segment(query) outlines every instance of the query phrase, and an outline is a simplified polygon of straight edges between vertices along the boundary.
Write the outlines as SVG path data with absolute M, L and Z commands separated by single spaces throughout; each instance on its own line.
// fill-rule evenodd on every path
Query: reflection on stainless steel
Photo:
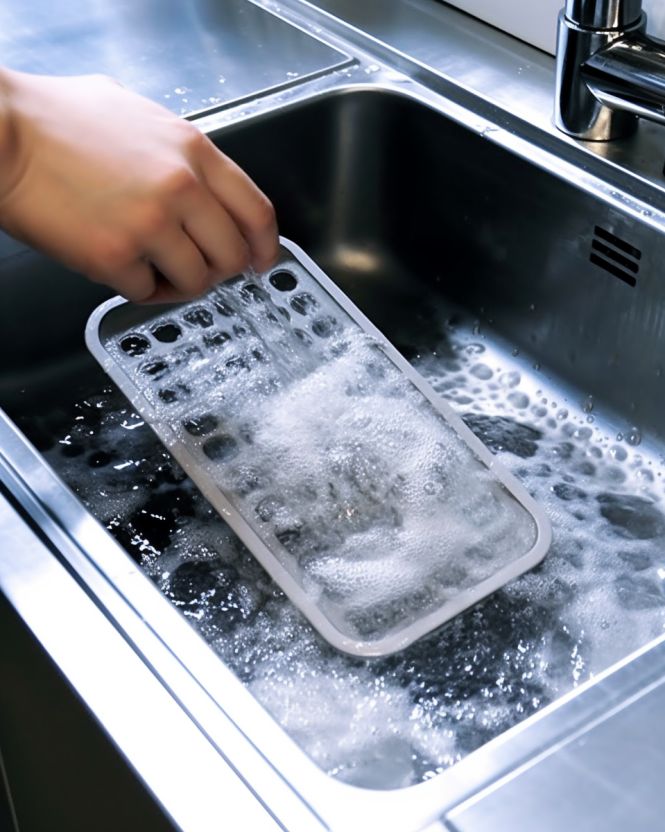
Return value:
M 641 129 L 635 143 L 605 150 L 605 158 L 565 138 L 549 125 L 553 61 L 495 32 L 441 5 L 419 0 L 389 5 L 328 0 L 325 5 L 362 18 L 367 8 L 385 7 L 385 16 L 364 21 L 380 29 L 384 43 L 336 22 L 297 0 L 284 0 L 279 14 L 311 22 L 332 43 L 357 58 L 357 65 L 199 120 L 200 127 L 253 174 L 276 203 L 284 232 L 302 244 L 390 336 L 407 313 L 404 301 L 419 274 L 437 292 L 478 314 L 492 315 L 495 330 L 544 367 L 566 395 L 593 394 L 598 407 L 620 423 L 640 423 L 645 451 L 658 447 L 664 436 L 665 389 L 659 359 L 665 326 L 660 275 L 665 229 L 665 201 L 656 181 L 658 128 Z M 230 802 L 242 812 L 251 790 L 257 798 L 247 828 L 271 828 L 265 806 L 285 829 L 408 829 L 443 828 L 441 817 L 530 762 L 575 746 L 576 735 L 625 705 L 665 674 L 664 643 L 649 643 L 643 650 L 428 781 L 400 790 L 357 789 L 327 777 L 282 730 L 30 446 L 7 416 L 0 418 L 0 480 L 49 545 L 36 545 L 12 507 L 0 506 L 0 588 L 184 830 L 208 829 L 219 776 L 224 784 L 219 818 Z M 3 298 L 0 311 L 0 402 L 17 420 L 33 403 L 45 409 L 90 367 L 81 342 L 84 319 L 105 292 L 16 244 L 0 243 Z M 639 745 L 620 745 L 626 771 L 646 755 L 659 762 L 656 733 L 642 732 Z M 534 775 L 503 794 L 516 804 L 528 786 L 543 804 L 553 779 Z M 612 828 L 608 792 L 585 807 L 590 828 Z M 141 697 L 115 697 L 104 667 L 131 690 L 136 680 Z M 82 646 L 88 636 L 100 639 L 96 663 L 88 666 Z M 156 727 L 161 720 L 169 740 L 185 753 L 166 755 Z M 447 823 L 468 829 L 470 802 Z M 647 779 L 642 798 L 658 806 L 658 785 Z M 620 797 L 623 780 L 608 765 L 603 774 Z M 154 703 L 152 718 L 138 706 L 146 699 Z M 644 715 L 653 713 L 653 699 L 644 696 Z M 382 21 L 400 21 L 401 30 L 383 26 Z M 468 54 L 455 49 L 457 32 Z M 406 42 L 413 55 L 397 54 Z
M 0 9 L 0 52 L 2 63 L 14 69 L 47 74 L 105 73 L 119 79 L 123 84 L 163 104 L 179 115 L 212 109 L 224 103 L 285 86 L 347 62 L 349 57 L 246 0 L 187 0 L 102 0 L 82 6 L 65 0 L 33 0 L 29 3 L 15 2 L 3 3 Z
M 567 19 L 579 26 L 587 28 L 614 29 L 628 26 L 640 19 L 642 0 L 565 0 L 565 12 Z
M 585 726 L 567 740 L 553 753 L 532 761 L 517 775 L 455 810 L 447 818 L 450 829 L 456 832 L 491 832 L 529 828 L 543 832 L 611 830 L 657 830 L 662 827 L 665 810 L 665 794 L 662 788 L 662 772 L 665 765 L 665 727 L 662 720 L 653 718 L 665 708 L 665 678 L 660 677 L 646 691 L 623 703 L 597 723 Z M 627 742 L 644 753 L 632 754 L 628 765 L 623 749 Z M 622 792 L 617 800 L 617 786 L 620 782 Z
M 639 0 L 588 2 L 569 0 L 559 19 L 557 58 L 557 83 L 555 115 L 557 126 L 569 135 L 588 140 L 605 141 L 630 135 L 636 130 L 638 116 L 665 124 L 665 44 L 646 35 L 646 16 L 642 14 Z

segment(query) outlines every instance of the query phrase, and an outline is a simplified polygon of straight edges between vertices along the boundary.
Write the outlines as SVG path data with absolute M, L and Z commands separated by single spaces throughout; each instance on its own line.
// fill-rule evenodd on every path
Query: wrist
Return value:
M 14 73 L 0 66 L 0 203 L 13 188 L 17 177 L 19 150 L 18 134 L 14 109 L 12 102 L 14 86 L 13 79 Z

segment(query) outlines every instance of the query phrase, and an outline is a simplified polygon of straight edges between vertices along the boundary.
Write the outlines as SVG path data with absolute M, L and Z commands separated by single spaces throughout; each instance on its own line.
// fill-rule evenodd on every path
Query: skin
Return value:
M 176 302 L 201 295 L 215 283 L 251 268 L 261 272 L 270 267 L 278 255 L 278 230 L 271 202 L 242 170 L 188 122 L 103 76 L 57 77 L 30 75 L 0 68 L 0 226 L 11 235 L 39 249 L 73 269 L 139 303 Z

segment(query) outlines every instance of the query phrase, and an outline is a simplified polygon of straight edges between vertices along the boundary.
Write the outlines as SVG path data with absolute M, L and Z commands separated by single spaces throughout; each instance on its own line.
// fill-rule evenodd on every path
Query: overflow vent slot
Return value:
M 600 226 L 595 226 L 589 259 L 593 264 L 603 269 L 633 287 L 636 286 L 642 252 L 634 246 Z

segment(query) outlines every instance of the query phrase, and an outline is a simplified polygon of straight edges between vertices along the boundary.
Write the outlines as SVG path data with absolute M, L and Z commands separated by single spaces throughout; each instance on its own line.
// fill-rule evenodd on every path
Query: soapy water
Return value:
M 300 266 L 293 262 L 271 274 L 264 284 L 242 278 L 222 285 L 202 301 L 105 337 L 105 347 L 138 389 L 137 399 L 151 402 L 156 423 L 167 425 L 185 448 L 192 467 L 227 497 L 337 631 L 357 643 L 408 634 L 410 626 L 529 552 L 536 542 L 536 525 L 528 513 L 387 355 L 377 340 L 364 332 Z
M 472 324 L 454 320 L 442 305 L 433 325 L 421 336 L 418 322 L 404 321 L 405 331 L 395 340 L 400 349 L 545 507 L 553 524 L 554 541 L 543 563 L 403 651 L 385 659 L 364 661 L 338 654 L 312 629 L 198 492 L 125 399 L 97 374 L 82 397 L 60 411 L 34 417 L 22 426 L 62 476 L 279 723 L 320 767 L 339 779 L 370 788 L 404 787 L 432 776 L 659 635 L 665 626 L 665 519 L 661 467 L 654 457 L 604 428 L 596 405 L 593 424 L 579 401 L 564 401 L 543 376 L 489 338 L 476 335 Z

